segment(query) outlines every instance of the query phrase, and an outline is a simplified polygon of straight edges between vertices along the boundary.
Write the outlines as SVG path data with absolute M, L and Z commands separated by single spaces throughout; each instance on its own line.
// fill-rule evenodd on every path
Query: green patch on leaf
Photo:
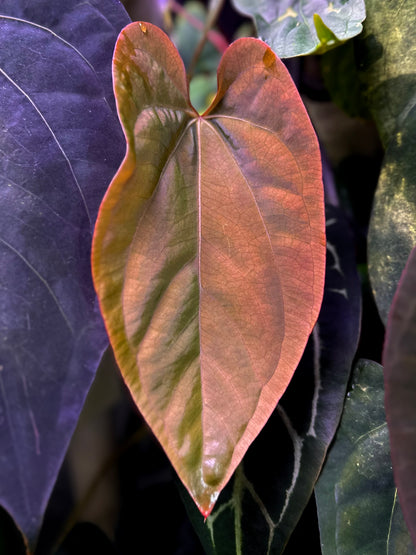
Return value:
M 313 21 L 315 28 L 316 33 L 319 40 L 319 44 L 315 51 L 315 54 L 321 54 L 330 50 L 342 44 L 344 42 L 339 40 L 329 27 L 326 26 L 319 14 L 315 13 L 313 16 Z

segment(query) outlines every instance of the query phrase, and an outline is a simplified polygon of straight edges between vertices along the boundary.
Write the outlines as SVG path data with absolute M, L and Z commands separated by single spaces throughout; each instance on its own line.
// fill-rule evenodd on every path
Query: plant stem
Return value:
M 224 5 L 224 0 L 217 0 L 212 2 L 203 30 L 202 35 L 196 47 L 187 72 L 188 82 L 191 80 L 196 68 L 197 62 L 202 52 L 208 38 L 212 41 L 211 36 L 214 32 L 216 37 L 221 36 L 222 38 L 222 42 L 220 52 L 223 53 L 228 45 L 229 44 L 224 45 L 225 41 L 224 37 L 218 33 L 212 30 L 212 28 L 215 24 Z M 212 43 L 218 48 L 219 45 Z
M 199 31 L 204 32 L 205 25 L 197 18 L 191 14 L 180 4 L 175 0 L 171 0 L 169 4 L 169 9 L 173 12 L 178 14 L 184 18 L 192 26 Z M 228 46 L 228 42 L 222 34 L 210 28 L 206 37 L 221 54 L 225 51 Z

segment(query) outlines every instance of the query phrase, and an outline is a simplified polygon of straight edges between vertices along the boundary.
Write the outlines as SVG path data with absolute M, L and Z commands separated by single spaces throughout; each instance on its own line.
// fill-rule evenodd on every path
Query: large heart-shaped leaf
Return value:
M 111 86 L 111 55 L 118 32 L 129 20 L 121 5 L 109 0 L 88 2 L 73 0 L 64 3 L 13 1 L 4 0 L 0 7 L 0 262 L 0 503 L 8 510 L 33 546 L 37 536 L 46 505 L 89 387 L 107 342 L 97 305 L 90 273 L 90 248 L 92 229 L 101 199 L 123 156 L 124 140 L 116 115 Z
M 117 105 L 128 143 L 126 157 L 103 202 L 97 222 L 93 247 L 93 275 L 109 336 L 126 381 L 138 405 L 203 514 L 209 514 L 218 495 L 265 422 L 288 385 L 319 312 L 323 288 L 325 253 L 323 196 L 319 150 L 312 126 L 287 70 L 266 44 L 256 39 L 240 39 L 227 50 L 218 69 L 218 93 L 210 109 L 201 117 L 190 105 L 184 67 L 176 49 L 163 32 L 148 23 L 128 25 L 119 38 L 114 57 L 114 75 Z
M 360 324 L 360 284 L 356 269 L 354 246 L 352 236 L 341 210 L 329 205 L 326 210 L 327 222 L 327 260 L 324 297 L 319 318 L 294 376 L 279 404 L 262 431 L 249 449 L 233 477 L 221 495 L 213 511 L 205 523 L 187 495 L 183 496 L 189 514 L 207 553 L 222 555 L 230 553 L 264 553 L 277 554 L 282 552 L 309 499 L 340 418 L 353 359 L 358 341 Z
M 391 466 L 388 432 L 384 411 L 384 395 L 383 368 L 373 361 L 359 360 L 352 377 L 351 390 L 348 394 L 340 426 L 316 488 L 316 493 L 322 549 L 323 555 L 376 555 L 383 553 L 401 555 L 405 553 L 410 555 L 415 553 L 410 537 L 406 529 L 398 502 Z
M 415 545 L 416 545 L 416 516 L 415 511 L 416 489 L 416 312 L 416 249 L 414 248 L 410 256 L 397 290 L 389 317 L 386 338 L 383 355 L 383 360 L 385 367 L 385 392 L 386 414 L 390 437 L 394 475 L 403 512 Z
M 262 0 L 255 2 L 251 0 L 232 0 L 236 8 L 243 13 L 252 17 L 256 25 L 259 37 L 266 41 L 280 57 L 286 58 L 308 54 L 325 52 L 337 46 L 343 42 L 359 34 L 362 30 L 362 23 L 366 16 L 364 0 L 336 0 L 332 1 L 324 0 Z

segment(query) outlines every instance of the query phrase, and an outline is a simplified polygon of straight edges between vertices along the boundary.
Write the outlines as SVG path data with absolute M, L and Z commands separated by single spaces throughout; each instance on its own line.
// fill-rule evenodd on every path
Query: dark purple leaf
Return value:
M 0 363 L 0 502 L 13 517 L 28 539 L 31 548 L 35 543 L 47 502 L 84 400 L 107 342 L 97 306 L 90 275 L 90 254 L 91 234 L 100 201 L 124 154 L 124 139 L 115 114 L 111 85 L 111 56 L 118 33 L 129 20 L 120 3 L 109 0 L 86 2 L 75 0 L 64 2 L 5 0 L 0 7 Z
M 321 312 L 300 364 L 288 388 L 268 422 L 247 453 L 230 483 L 221 495 L 212 514 L 205 525 L 186 500 L 186 505 L 206 550 L 219 555 L 238 552 L 244 554 L 257 553 L 280 554 L 283 549 L 309 499 L 340 418 L 352 362 L 358 341 L 360 316 L 360 286 L 357 274 L 351 234 L 341 212 L 330 205 L 327 209 L 327 262 L 325 292 Z

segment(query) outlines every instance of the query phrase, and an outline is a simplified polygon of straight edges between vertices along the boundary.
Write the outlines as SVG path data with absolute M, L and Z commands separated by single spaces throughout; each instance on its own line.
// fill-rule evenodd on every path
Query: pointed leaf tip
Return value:
M 320 155 L 317 140 L 296 88 L 282 62 L 259 39 L 239 39 L 224 54 L 218 70 L 218 93 L 209 110 L 200 118 L 190 104 L 184 66 L 173 44 L 159 28 L 144 22 L 127 26 L 118 39 L 114 57 L 114 82 L 118 110 L 127 140 L 127 154 L 101 205 L 93 241 L 93 277 L 105 323 L 123 376 L 136 402 L 205 518 L 210 514 L 217 497 L 270 414 L 289 383 L 317 317 L 322 299 L 325 259 L 325 230 Z

